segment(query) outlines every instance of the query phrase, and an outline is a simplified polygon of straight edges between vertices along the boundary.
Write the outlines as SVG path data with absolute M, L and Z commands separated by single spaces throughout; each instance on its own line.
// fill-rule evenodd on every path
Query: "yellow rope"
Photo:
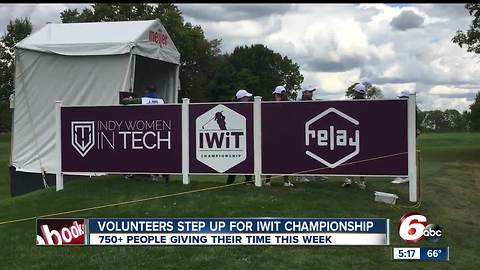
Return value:
M 0 222 L 0 225 L 36 219 L 36 218 L 40 218 L 56 216 L 66 214 L 76 213 L 91 210 L 95 210 L 110 207 L 129 204 L 134 203 L 141 202 L 158 199 L 163 198 L 172 197 L 182 195 L 190 194 L 199 192 L 211 190 L 218 189 L 231 186 L 243 184 L 244 183 L 238 183 L 232 184 L 225 185 L 206 188 L 171 194 L 162 195 L 146 198 L 122 202 L 109 204 L 98 206 L 86 208 L 67 211 L 49 214 L 40 216 L 36 216 L 25 218 L 7 221 Z
M 0 225 L 9 224 L 23 221 L 32 220 L 38 218 L 42 218 L 75 213 L 92 210 L 95 210 L 110 207 L 129 204 L 147 201 L 152 200 L 189 194 L 218 189 L 245 184 L 240 182 L 241 183 L 223 185 L 195 190 L 163 195 L 156 196 L 147 198 L 139 199 L 128 201 L 97 206 L 55 213 L 18 219 L 0 222 Z M 338 166 L 343 166 L 358 163 L 396 156 L 409 153 L 407 152 L 400 153 L 382 156 L 363 160 L 341 164 Z M 298 173 L 305 173 L 325 169 L 329 169 L 327 166 L 322 168 L 318 168 L 297 172 Z M 276 176 L 270 179 L 281 177 L 283 176 Z

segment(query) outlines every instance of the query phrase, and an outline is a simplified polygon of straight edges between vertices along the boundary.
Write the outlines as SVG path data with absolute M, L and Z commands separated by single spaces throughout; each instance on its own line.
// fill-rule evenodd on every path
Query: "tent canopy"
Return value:
M 52 24 L 46 25 L 17 44 L 16 48 L 32 50 L 41 52 L 72 56 L 89 55 L 114 55 L 130 53 L 175 64 L 179 64 L 180 60 L 180 55 L 172 40 L 163 25 L 158 20 L 136 21 L 108 22 L 84 23 Z
M 155 84 L 161 97 L 168 103 L 176 103 L 178 99 L 180 55 L 167 32 L 159 20 L 142 21 L 61 24 L 48 24 L 18 43 L 15 50 L 15 82 L 11 164 L 17 171 L 36 173 L 43 172 L 54 173 L 57 167 L 55 153 L 55 101 L 62 101 L 63 106 L 92 105 L 119 105 L 120 92 L 136 92 L 143 95 L 146 86 Z

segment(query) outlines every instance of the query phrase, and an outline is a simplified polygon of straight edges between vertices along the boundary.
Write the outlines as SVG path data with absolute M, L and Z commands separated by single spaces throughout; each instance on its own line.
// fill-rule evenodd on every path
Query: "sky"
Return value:
M 458 29 L 467 30 L 472 18 L 462 4 L 407 4 L 397 5 L 375 4 L 178 4 L 186 22 L 201 26 L 207 39 L 222 39 L 221 52 L 232 52 L 236 46 L 258 44 L 260 43 L 298 63 L 305 79 L 303 85 L 314 85 L 317 89 L 315 96 L 325 100 L 344 99 L 346 88 L 356 82 L 367 81 L 381 88 L 386 98 L 394 98 L 402 90 L 416 91 L 417 103 L 421 110 L 448 109 L 467 110 L 480 88 L 480 55 L 472 54 L 450 41 Z M 34 31 L 48 22 L 60 22 L 59 13 L 68 8 L 85 8 L 90 4 L 1 4 L 0 9 L 0 26 L 4 33 L 9 20 L 19 17 L 29 17 L 33 23 Z

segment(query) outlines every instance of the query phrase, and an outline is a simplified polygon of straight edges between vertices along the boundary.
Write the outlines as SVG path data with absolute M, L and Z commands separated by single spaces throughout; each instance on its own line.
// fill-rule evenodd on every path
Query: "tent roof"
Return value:
M 66 55 L 107 55 L 124 54 L 132 52 L 147 57 L 178 64 L 180 55 L 173 42 L 165 29 L 158 19 L 156 20 L 135 21 L 103 22 L 83 23 L 47 24 L 17 44 L 16 48 L 26 49 L 50 53 Z M 167 36 L 166 44 L 155 43 L 149 36 L 150 30 Z M 159 49 L 163 51 L 158 52 Z

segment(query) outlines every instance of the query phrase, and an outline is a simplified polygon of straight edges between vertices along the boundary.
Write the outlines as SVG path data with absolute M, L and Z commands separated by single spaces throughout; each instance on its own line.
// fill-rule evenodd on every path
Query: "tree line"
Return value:
M 272 100 L 272 88 L 278 85 L 284 85 L 288 91 L 288 97 L 294 98 L 304 78 L 299 69 L 299 65 L 289 58 L 280 54 L 261 44 L 246 46 L 238 46 L 230 53 L 222 53 L 220 48 L 222 40 L 218 39 L 208 40 L 205 36 L 202 27 L 185 21 L 179 8 L 171 3 L 151 4 L 111 4 L 101 3 L 82 10 L 74 9 L 67 9 L 61 12 L 60 16 L 62 23 L 99 22 L 160 19 L 171 37 L 180 53 L 180 73 L 181 89 L 179 93 L 179 98 L 188 97 L 194 102 L 205 102 L 230 101 L 237 90 L 242 88 L 251 91 L 267 100 Z M 14 72 L 15 68 L 14 45 L 32 33 L 32 24 L 28 18 L 10 20 L 7 31 L 0 39 L 0 130 L 10 130 L 11 115 L 8 103 L 10 95 L 14 90 Z M 461 114 L 455 110 L 419 112 L 418 116 L 419 126 L 426 131 L 453 131 L 480 130 L 480 104 L 478 94 L 475 103 L 470 106 L 472 112 L 465 112 Z M 381 89 L 368 82 L 364 82 L 367 89 L 366 96 L 370 99 L 379 99 L 384 98 Z M 346 96 L 350 97 L 353 93 L 354 84 L 346 90 Z

